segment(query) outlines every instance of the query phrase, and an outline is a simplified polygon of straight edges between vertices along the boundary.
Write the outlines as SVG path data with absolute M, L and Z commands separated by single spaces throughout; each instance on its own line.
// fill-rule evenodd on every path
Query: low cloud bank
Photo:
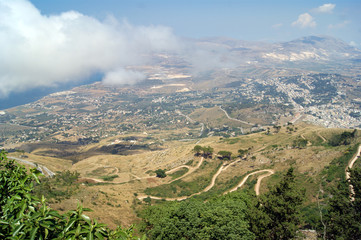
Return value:
M 103 22 L 75 11 L 65 12 L 61 14 L 48 16 L 42 15 L 38 9 L 26 0 L 0 0 L 0 97 L 5 97 L 12 92 L 20 92 L 43 86 L 53 86 L 72 81 L 79 81 L 99 72 L 104 73 L 104 84 L 131 84 L 145 78 L 144 74 L 123 69 L 127 66 L 146 64 L 149 60 L 146 56 L 158 51 L 178 51 L 180 46 L 179 41 L 170 28 L 162 26 L 134 26 L 126 22 L 121 23 L 110 17 Z

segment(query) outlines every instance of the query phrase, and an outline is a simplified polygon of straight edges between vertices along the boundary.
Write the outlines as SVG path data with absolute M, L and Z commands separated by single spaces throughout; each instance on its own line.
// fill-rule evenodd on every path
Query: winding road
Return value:
M 230 190 L 225 192 L 224 194 L 228 194 L 227 193 L 236 191 L 238 189 L 243 186 L 250 176 L 260 173 L 264 172 L 268 172 L 269 173 L 259 176 L 257 182 L 255 186 L 255 189 L 256 195 L 259 195 L 259 190 L 262 179 L 266 177 L 271 176 L 273 173 L 274 175 L 274 170 L 270 169 L 262 169 L 264 170 L 260 170 L 247 174 L 237 186 Z
M 358 148 L 357 152 L 353 158 L 351 159 L 348 165 L 345 170 L 346 175 L 346 179 L 347 181 L 350 177 L 350 173 L 347 170 L 352 168 L 357 159 L 360 158 L 361 150 L 361 143 Z M 350 183 L 350 190 L 352 195 L 356 194 L 355 193 L 352 185 Z M 352 198 L 351 196 L 351 200 L 354 200 L 353 196 Z
M 179 111 L 181 110 L 176 110 L 175 113 L 177 113 L 177 114 L 182 116 L 186 118 L 189 122 L 193 123 L 197 122 L 191 118 L 187 115 L 186 115 L 181 112 Z M 200 137 L 202 136 L 204 131 L 205 127 L 204 123 L 200 123 L 201 127 L 200 133 L 199 136 Z
M 10 156 L 6 157 L 9 159 L 12 159 L 22 163 L 25 164 L 29 165 L 35 168 L 41 172 L 41 173 L 45 175 L 45 173 L 50 177 L 52 177 L 56 174 L 50 170 L 46 167 L 42 165 L 19 158 Z
M 324 142 L 328 141 L 318 132 L 317 133 L 317 134 L 323 141 Z
M 226 111 L 226 110 L 223 109 L 222 106 L 219 106 L 219 109 L 223 111 L 228 119 L 235 121 L 237 121 L 244 124 L 250 125 L 254 125 L 256 124 L 252 123 L 244 121 L 234 118 L 230 117 Z
M 140 200 L 142 200 L 149 197 L 149 198 L 158 200 L 163 199 L 167 201 L 181 201 L 203 193 L 208 191 L 214 187 L 217 177 L 225 170 L 229 167 L 241 161 L 240 159 L 229 164 L 228 163 L 224 163 L 217 171 L 213 176 L 209 185 L 201 191 L 193 194 L 189 196 L 185 196 L 173 198 L 165 198 L 153 196 L 145 195 L 143 195 L 136 197 Z M 225 192 L 224 194 L 235 191 L 239 188 L 242 187 L 250 176 L 253 175 L 264 172 L 268 173 L 260 176 L 259 177 L 257 183 L 255 186 L 256 195 L 259 195 L 259 190 L 262 179 L 271 175 L 274 174 L 274 170 L 270 169 L 264 169 L 258 171 L 247 174 L 238 185 L 234 188 L 230 190 Z M 184 177 L 185 175 L 181 176 Z
M 189 170 L 187 173 L 171 181 L 170 183 L 185 177 L 186 176 L 192 173 L 200 167 L 204 160 L 203 156 L 200 161 L 198 163 L 196 167 L 193 167 L 193 168 L 187 165 L 182 165 L 170 170 L 166 171 L 166 174 L 170 174 L 182 168 L 188 168 Z M 133 180 L 123 181 L 107 181 L 95 178 L 87 177 L 83 177 L 79 179 L 85 181 L 89 180 L 94 182 L 97 183 L 110 183 L 114 184 L 125 183 L 132 181 Z M 156 176 L 139 177 L 132 173 L 129 174 L 134 177 L 136 178 L 134 179 L 140 180 L 154 178 L 156 178 Z

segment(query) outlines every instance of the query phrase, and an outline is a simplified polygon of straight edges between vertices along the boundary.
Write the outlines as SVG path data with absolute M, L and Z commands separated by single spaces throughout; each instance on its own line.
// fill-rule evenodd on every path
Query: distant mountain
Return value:
M 315 60 L 332 61 L 342 59 L 348 59 L 350 60 L 361 57 L 361 51 L 354 47 L 353 47 L 341 40 L 330 37 L 324 36 L 311 36 L 300 38 L 295 40 L 274 45 L 274 50 L 263 55 L 265 58 L 269 58 L 277 60 L 295 61 L 310 60 Z
M 308 36 L 286 42 L 277 43 L 255 42 L 245 41 L 227 38 L 211 38 L 201 39 L 197 41 L 197 45 L 209 48 L 212 47 L 222 47 L 228 50 L 230 54 L 234 55 L 241 59 L 249 61 L 256 61 L 259 63 L 263 62 L 269 64 L 283 62 L 310 61 L 316 61 L 331 62 L 343 59 L 351 61 L 361 59 L 361 51 L 339 39 L 327 36 Z

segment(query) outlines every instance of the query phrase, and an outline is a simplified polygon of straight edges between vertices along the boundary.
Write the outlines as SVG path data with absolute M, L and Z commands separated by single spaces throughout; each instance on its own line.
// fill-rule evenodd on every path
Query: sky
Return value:
M 286 41 L 309 35 L 328 35 L 339 38 L 349 43 L 361 46 L 361 0 L 340 0 L 334 1 L 312 0 L 101 0 L 51 0 L 30 0 L 34 5 L 40 9 L 43 14 L 58 14 L 65 11 L 74 10 L 101 20 L 112 15 L 120 21 L 125 19 L 135 25 L 162 25 L 172 28 L 175 34 L 183 37 L 198 38 L 219 36 L 230 37 L 244 40 L 263 41 Z
M 140 82 L 147 77 L 144 73 L 127 69 L 128 65 L 137 66 L 149 63 L 151 54 L 163 51 L 181 53 L 195 66 L 202 68 L 218 64 L 217 56 L 207 57 L 209 49 L 197 49 L 185 42 L 186 38 L 201 38 L 221 36 L 244 40 L 276 42 L 293 40 L 300 37 L 312 35 L 327 35 L 339 38 L 356 47 L 361 48 L 361 0 L 318 1 L 314 0 L 275 0 L 271 1 L 257 0 L 103 0 L 0 0 L 0 99 L 6 98 L 13 93 L 19 93 L 42 87 L 52 88 L 74 82 L 79 82 L 101 73 L 103 83 L 109 85 Z M 222 54 L 222 48 L 215 51 Z

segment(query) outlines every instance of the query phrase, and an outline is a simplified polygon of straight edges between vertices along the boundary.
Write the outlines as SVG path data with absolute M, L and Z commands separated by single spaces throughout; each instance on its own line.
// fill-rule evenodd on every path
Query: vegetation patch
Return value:
M 101 176 L 100 178 L 105 181 L 112 181 L 116 178 L 120 176 L 116 174 L 108 176 Z
M 36 184 L 33 191 L 35 195 L 39 197 L 44 196 L 48 199 L 55 199 L 56 201 L 60 201 L 69 198 L 77 192 L 79 188 L 79 183 L 77 183 L 80 174 L 76 172 L 72 172 L 68 171 L 59 172 L 53 177 L 44 177 L 40 178 L 39 184 Z
M 171 174 L 168 175 L 171 176 L 172 179 L 176 179 L 182 176 L 188 172 L 189 170 L 189 169 L 184 167 L 184 168 L 181 169 Z
M 201 191 L 209 185 L 213 175 L 214 175 L 221 166 L 223 164 L 219 164 L 210 174 L 199 176 L 195 178 L 191 181 L 187 181 L 179 180 L 173 182 L 169 184 L 166 184 L 159 186 L 151 188 L 146 188 L 144 192 L 148 195 L 167 198 L 165 197 L 174 197 L 189 196 L 193 194 Z M 205 164 L 204 162 L 201 166 L 210 164 L 209 163 Z
M 357 152 L 358 146 L 356 143 L 355 145 L 350 147 L 345 150 L 343 155 L 342 156 L 331 161 L 330 165 L 325 167 L 322 173 L 326 178 L 325 178 L 328 183 L 332 182 L 335 180 L 344 180 L 345 178 L 345 170 L 349 161 L 354 155 Z

